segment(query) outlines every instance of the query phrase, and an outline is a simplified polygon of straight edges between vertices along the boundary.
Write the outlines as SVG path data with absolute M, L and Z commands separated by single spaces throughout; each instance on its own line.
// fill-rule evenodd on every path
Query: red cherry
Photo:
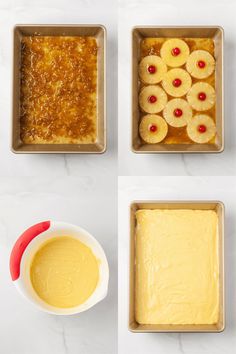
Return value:
M 182 83 L 182 82 L 179 78 L 175 78 L 177 79 L 174 79 L 172 83 L 174 85 L 172 86 L 179 87 Z
M 198 127 L 198 131 L 201 133 L 205 133 L 207 129 L 205 125 L 199 125 Z
M 151 124 L 149 128 L 150 132 L 156 132 L 157 130 L 157 126 L 153 124 L 152 125 Z
M 198 67 L 202 69 L 203 68 L 205 67 L 206 63 L 204 61 L 200 60 L 200 62 L 199 60 L 197 64 L 198 66 Z
M 175 118 L 176 117 L 181 117 L 183 113 L 181 109 L 176 108 L 174 111 Z
M 148 65 L 148 71 L 150 74 L 154 74 L 156 71 L 156 67 L 154 65 L 150 65 L 149 67 Z
M 204 101 L 206 98 L 206 94 L 204 92 L 200 92 L 198 95 L 198 99 L 202 101 Z
M 181 50 L 177 47 L 175 48 L 173 48 L 172 51 L 172 55 L 174 56 L 178 56 L 181 52 Z
M 152 95 L 148 97 L 148 101 L 151 103 L 155 103 L 157 101 L 157 97 L 153 95 Z

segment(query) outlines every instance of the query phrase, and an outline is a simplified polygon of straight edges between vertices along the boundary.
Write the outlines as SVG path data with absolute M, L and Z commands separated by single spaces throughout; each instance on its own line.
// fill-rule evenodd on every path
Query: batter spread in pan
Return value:
M 37 36 L 27 36 L 22 38 L 21 49 L 21 88 L 20 97 L 21 101 L 20 110 L 20 126 L 21 140 L 26 144 L 69 144 L 92 143 L 96 142 L 97 130 L 97 45 L 95 37 Z
M 219 270 L 218 247 L 217 216 L 216 212 L 212 210 L 137 210 L 136 215 L 137 222 L 136 235 L 136 245 L 135 314 L 137 322 L 141 324 L 212 324 L 217 323 L 219 315 Z

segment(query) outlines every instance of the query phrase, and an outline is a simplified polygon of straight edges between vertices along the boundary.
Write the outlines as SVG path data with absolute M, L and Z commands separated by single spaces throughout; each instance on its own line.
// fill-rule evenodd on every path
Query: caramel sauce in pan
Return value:
M 160 143 L 165 144 L 193 144 L 194 142 L 189 138 L 187 134 L 186 127 L 177 128 L 172 126 L 168 125 L 168 132 L 166 138 Z M 162 45 L 166 40 L 171 38 L 145 38 L 141 43 L 141 56 L 140 60 L 144 57 L 150 55 L 156 55 L 160 56 L 160 50 Z M 181 38 L 189 45 L 190 53 L 196 50 L 205 50 L 214 56 L 214 43 L 213 39 L 209 38 Z M 215 88 L 215 71 L 212 75 L 205 79 L 196 79 L 191 76 L 192 80 L 192 84 L 200 81 L 207 82 Z M 208 114 L 215 122 L 215 105 L 209 110 L 200 112 L 193 109 L 193 116 L 197 114 Z M 215 144 L 215 136 L 209 143 Z M 145 85 L 140 80 L 140 89 Z M 175 98 L 167 94 L 169 100 Z M 163 113 L 161 112 L 157 114 L 163 117 Z M 185 99 L 186 99 L 186 95 L 179 97 Z M 180 68 L 186 69 L 185 64 Z M 168 71 L 173 68 L 168 67 Z M 162 86 L 161 84 L 158 85 Z
M 97 134 L 97 45 L 95 37 L 34 36 L 28 36 L 22 38 L 21 49 L 21 72 L 20 113 L 20 132 L 22 142 L 28 144 L 62 144 L 95 143 Z

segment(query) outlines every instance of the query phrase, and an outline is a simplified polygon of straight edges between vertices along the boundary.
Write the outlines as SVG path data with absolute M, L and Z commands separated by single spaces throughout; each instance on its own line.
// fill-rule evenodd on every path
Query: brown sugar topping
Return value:
M 97 93 L 97 46 L 96 39 L 92 37 L 61 37 L 29 36 L 22 39 L 21 74 L 21 117 L 20 121 L 21 125 L 21 138 L 24 143 L 90 143 L 95 142 L 96 138 L 97 103 L 96 105 Z

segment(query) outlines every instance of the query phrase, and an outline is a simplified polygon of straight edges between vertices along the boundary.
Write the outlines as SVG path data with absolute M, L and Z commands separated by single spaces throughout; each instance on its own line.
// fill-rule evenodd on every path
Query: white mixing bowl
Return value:
M 65 315 L 76 314 L 87 310 L 105 298 L 108 290 L 109 270 L 108 263 L 104 251 L 96 239 L 85 230 L 77 226 L 62 222 L 46 221 L 32 226 L 23 233 L 16 242 L 12 250 L 10 258 L 10 270 L 12 279 L 16 287 L 20 293 L 41 310 L 52 314 Z M 86 301 L 86 302 L 78 306 L 70 308 L 59 308 L 49 305 L 40 298 L 35 291 L 32 286 L 30 278 L 30 267 L 33 256 L 45 241 L 53 237 L 60 237 L 63 236 L 70 236 L 76 238 L 89 247 L 90 247 L 95 256 L 99 261 L 99 280 L 96 288 L 90 297 Z

